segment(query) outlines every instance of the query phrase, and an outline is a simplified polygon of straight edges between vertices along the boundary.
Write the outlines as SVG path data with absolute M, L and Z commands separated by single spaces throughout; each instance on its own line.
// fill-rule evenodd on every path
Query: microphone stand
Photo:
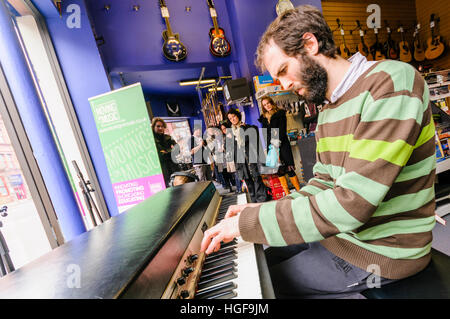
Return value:
M 102 222 L 103 224 L 103 220 L 93 199 L 90 193 L 94 191 L 92 188 L 90 181 L 85 181 L 85 180 L 75 160 L 72 161 L 72 162 L 80 181 L 79 185 L 82 190 L 84 200 L 86 204 L 92 222 L 95 228 L 96 225 L 97 227 L 97 223 L 94 214 L 94 212 L 101 224 Z
M 2 277 L 11 272 L 15 270 L 13 263 L 9 255 L 9 249 L 7 245 L 6 241 L 0 229 L 0 277 Z M 7 206 L 3 206 L 0 210 L 2 218 L 3 217 L 7 216 Z M 0 222 L 0 227 L 4 226 L 3 225 L 1 221 Z

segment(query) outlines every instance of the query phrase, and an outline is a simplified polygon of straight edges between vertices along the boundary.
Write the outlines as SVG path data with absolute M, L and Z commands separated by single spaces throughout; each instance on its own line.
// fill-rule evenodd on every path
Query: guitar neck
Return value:
M 172 30 L 171 27 L 169 20 L 167 17 L 164 17 L 165 22 L 166 24 L 167 32 L 169 36 L 173 36 L 174 35 Z
M 212 17 L 214 28 L 217 35 L 219 32 L 219 27 L 217 17 Z

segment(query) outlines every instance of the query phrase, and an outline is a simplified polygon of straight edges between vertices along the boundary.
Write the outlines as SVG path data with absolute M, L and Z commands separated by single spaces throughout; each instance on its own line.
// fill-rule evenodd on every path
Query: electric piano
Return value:
M 219 251 L 207 256 L 199 251 L 203 232 L 221 219 L 230 204 L 247 202 L 245 195 L 219 195 L 212 182 L 196 182 L 169 188 L 156 194 L 130 209 L 117 216 L 111 218 L 88 232 L 82 234 L 59 247 L 0 279 L 0 298 L 24 298 L 91 299 L 98 298 L 107 299 L 124 298 L 128 299 L 223 298 L 269 299 L 275 298 L 262 246 L 245 242 L 238 238 L 231 242 L 223 245 Z

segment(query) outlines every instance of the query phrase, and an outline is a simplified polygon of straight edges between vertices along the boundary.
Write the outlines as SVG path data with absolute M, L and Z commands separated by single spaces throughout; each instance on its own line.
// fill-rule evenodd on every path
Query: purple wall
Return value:
M 225 65 L 230 72 L 233 78 L 246 77 L 252 89 L 252 76 L 260 74 L 254 65 L 254 56 L 259 39 L 268 25 L 276 16 L 275 7 L 277 1 L 269 0 L 218 0 L 214 1 L 218 14 L 219 24 L 223 29 L 232 46 L 232 54 L 225 58 L 217 58 L 211 55 L 208 50 L 209 38 L 208 31 L 211 27 L 211 22 L 206 1 L 192 1 L 184 3 L 172 0 L 166 1 L 170 14 L 170 21 L 174 32 L 180 34 L 181 41 L 186 45 L 188 52 L 186 60 L 179 62 L 172 62 L 165 59 L 160 51 L 163 43 L 161 34 L 166 28 L 159 9 L 158 1 L 128 0 L 98 0 L 88 2 L 89 10 L 96 33 L 104 37 L 105 43 L 100 48 L 108 72 L 140 72 L 153 70 L 199 68 L 203 66 L 211 67 Z M 246 113 L 247 123 L 258 124 L 259 113 L 255 102 L 253 107 L 243 107 Z M 292 0 L 294 6 L 306 3 L 321 7 L 320 0 Z M 149 95 L 163 93 L 151 88 L 145 93 Z M 140 6 L 140 10 L 136 12 L 132 9 L 135 4 Z M 191 7 L 190 13 L 185 10 L 186 5 Z M 193 72 L 192 78 L 198 77 L 198 72 Z M 177 94 L 175 80 L 173 94 Z M 110 10 L 105 10 L 105 5 L 110 5 Z

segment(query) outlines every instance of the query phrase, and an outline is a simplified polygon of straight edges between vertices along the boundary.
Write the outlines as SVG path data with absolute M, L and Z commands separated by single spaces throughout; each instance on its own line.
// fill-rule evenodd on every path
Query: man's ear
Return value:
M 319 50 L 319 46 L 318 41 L 314 34 L 313 34 L 309 32 L 305 32 L 302 37 L 305 42 L 304 47 L 307 53 L 313 56 L 318 54 Z

